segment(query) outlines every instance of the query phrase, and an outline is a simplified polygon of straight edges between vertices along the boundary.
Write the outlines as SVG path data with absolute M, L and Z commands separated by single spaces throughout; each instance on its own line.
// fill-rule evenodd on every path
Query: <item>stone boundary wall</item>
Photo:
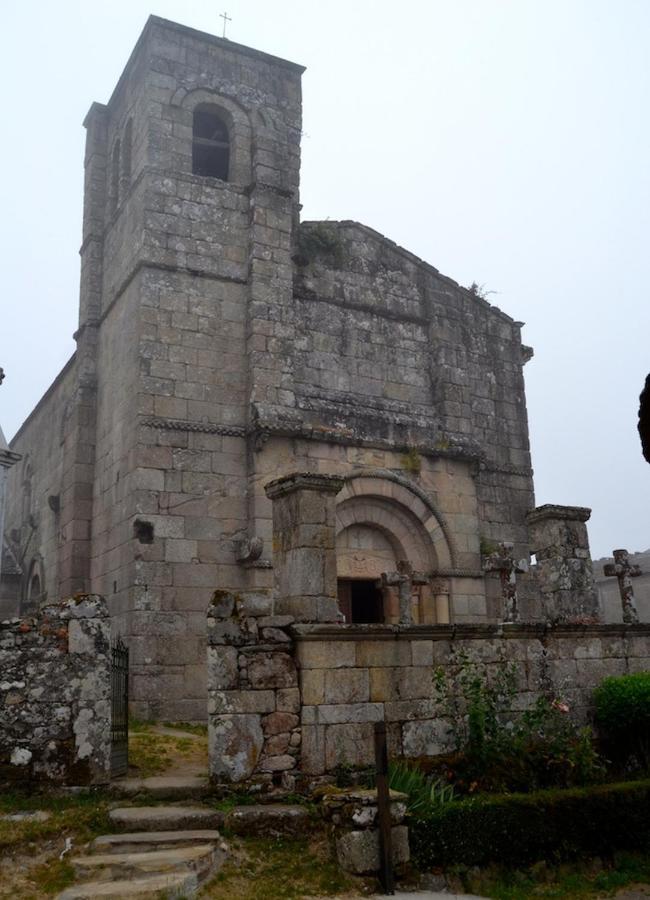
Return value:
M 498 626 L 357 626 L 297 625 L 291 629 L 300 677 L 301 705 L 301 749 L 300 769 L 304 774 L 321 775 L 340 766 L 366 766 L 373 763 L 373 722 L 386 719 L 391 757 L 416 757 L 436 755 L 450 750 L 448 721 L 441 717 L 432 675 L 439 666 L 454 676 L 463 657 L 484 669 L 487 678 L 507 662 L 515 662 L 517 691 L 513 708 L 523 710 L 533 705 L 542 692 L 567 700 L 573 718 L 580 723 L 589 718 L 592 691 L 605 677 L 650 669 L 650 626 L 545 626 L 515 624 Z
M 222 594 L 208 613 L 208 654 L 210 765 L 213 782 L 277 782 L 290 789 L 296 785 L 296 776 L 320 777 L 341 766 L 362 767 L 373 764 L 373 722 L 386 720 L 391 757 L 415 758 L 443 753 L 450 749 L 449 724 L 442 715 L 434 687 L 434 671 L 440 667 L 455 676 L 464 658 L 484 669 L 487 679 L 506 663 L 516 664 L 515 710 L 530 708 L 541 694 L 565 699 L 576 722 L 583 723 L 590 717 L 592 691 L 605 677 L 650 669 L 650 625 L 510 625 L 416 626 L 295 624 L 289 616 L 273 616 L 271 596 Z
M 300 749 L 300 693 L 292 639 L 288 630 L 294 619 L 288 615 L 272 615 L 273 601 L 271 595 L 261 592 L 242 595 L 218 590 L 208 613 L 208 720 L 210 777 L 217 783 L 241 782 L 253 779 L 260 782 L 279 783 L 291 789 L 295 786 L 290 773 L 297 768 Z
M 46 781 L 74 785 L 106 783 L 110 777 L 111 704 L 110 653 L 110 621 L 104 599 L 85 595 L 42 608 L 37 618 L 12 619 L 0 622 L 0 782 Z

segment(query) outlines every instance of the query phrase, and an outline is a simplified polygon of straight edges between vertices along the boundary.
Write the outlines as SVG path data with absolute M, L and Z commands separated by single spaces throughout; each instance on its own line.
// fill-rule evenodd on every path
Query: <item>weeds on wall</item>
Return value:
M 415 447 L 411 447 L 402 457 L 403 470 L 412 475 L 416 476 L 420 474 L 422 467 L 422 460 L 419 452 Z
M 463 793 L 486 791 L 528 791 L 549 787 L 564 787 L 594 783 L 604 779 L 605 765 L 597 752 L 591 728 L 576 728 L 570 717 L 570 706 L 560 698 L 539 697 L 531 708 L 523 711 L 515 710 L 513 704 L 517 691 L 517 670 L 515 664 L 504 660 L 493 667 L 489 677 L 464 655 L 460 655 L 453 675 L 441 668 L 434 671 L 434 685 L 441 713 L 448 721 L 455 753 L 442 762 L 444 777 Z
M 299 266 L 304 267 L 319 259 L 336 268 L 342 267 L 344 260 L 344 247 L 335 225 L 323 222 L 313 225 L 304 225 L 299 229 L 297 237 L 297 251 L 293 261 Z

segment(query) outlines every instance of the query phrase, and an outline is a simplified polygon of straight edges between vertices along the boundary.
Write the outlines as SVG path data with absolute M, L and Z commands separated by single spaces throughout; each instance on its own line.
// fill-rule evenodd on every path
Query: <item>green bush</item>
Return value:
M 606 750 L 615 763 L 634 766 L 644 771 L 650 770 L 650 672 L 641 672 L 628 675 L 606 678 L 594 693 L 597 725 Z
M 607 856 L 617 849 L 646 849 L 650 840 L 650 780 L 584 788 L 558 789 L 528 794 L 478 796 L 442 805 L 428 815 L 415 817 L 410 824 L 410 836 L 413 859 L 420 869 L 456 864 L 483 865 L 495 861 L 506 861 L 509 866 L 526 865 L 540 860 L 559 861 L 582 855 Z

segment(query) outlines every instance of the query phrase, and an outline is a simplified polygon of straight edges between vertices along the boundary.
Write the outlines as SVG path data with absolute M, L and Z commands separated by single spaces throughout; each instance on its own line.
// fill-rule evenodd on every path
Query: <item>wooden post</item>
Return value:
M 385 722 L 376 722 L 374 727 L 376 778 L 378 809 L 380 867 L 380 881 L 385 895 L 394 895 L 394 877 L 392 860 L 391 822 L 390 797 L 388 779 L 388 760 Z

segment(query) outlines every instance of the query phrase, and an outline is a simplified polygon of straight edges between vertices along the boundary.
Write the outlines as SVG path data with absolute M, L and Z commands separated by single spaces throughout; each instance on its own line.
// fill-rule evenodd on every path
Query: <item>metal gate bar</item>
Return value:
M 118 776 L 126 774 L 128 769 L 128 686 L 129 664 L 129 650 L 120 637 L 111 646 L 112 659 L 111 665 L 111 776 Z

